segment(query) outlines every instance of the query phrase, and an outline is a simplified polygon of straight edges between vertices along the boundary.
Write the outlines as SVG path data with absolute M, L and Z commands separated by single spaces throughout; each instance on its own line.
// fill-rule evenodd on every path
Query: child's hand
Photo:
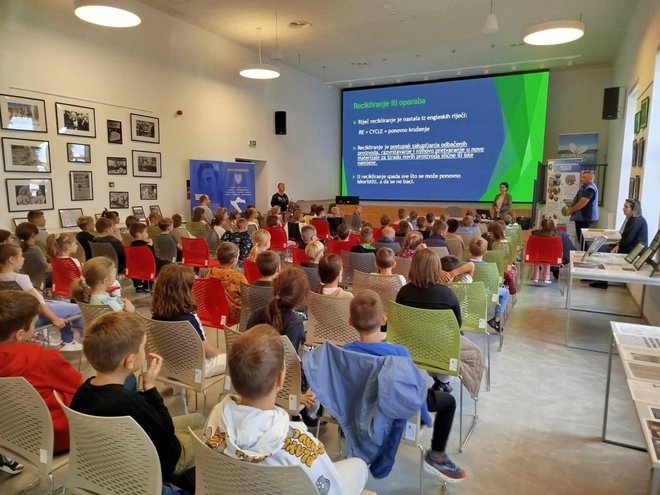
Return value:
M 153 239 L 149 238 L 149 240 L 148 238 L 146 242 L 149 246 L 153 246 Z
M 67 325 L 67 324 L 66 320 L 62 319 L 63 318 L 55 317 L 51 322 L 53 325 L 60 329 Z
M 122 300 L 124 304 L 123 310 L 127 312 L 131 313 L 135 312 L 135 308 L 131 301 L 126 298 L 127 297 L 122 297 Z
M 315 405 L 315 395 L 312 390 L 313 389 L 308 389 L 307 392 L 306 392 L 302 395 L 300 400 L 301 404 L 308 408 L 313 408 Z
M 145 391 L 155 387 L 155 381 L 161 370 L 163 361 L 162 357 L 154 353 L 149 353 L 148 358 L 149 362 L 147 370 L 143 375 L 144 387 Z
M 453 276 L 450 272 L 448 272 L 442 271 L 439 278 L 441 283 L 447 283 L 452 281 L 454 277 Z

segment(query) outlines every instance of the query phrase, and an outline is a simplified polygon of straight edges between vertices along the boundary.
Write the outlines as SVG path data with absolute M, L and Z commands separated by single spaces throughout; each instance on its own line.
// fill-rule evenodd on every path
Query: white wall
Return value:
M 278 180 L 285 180 L 291 197 L 305 199 L 334 196 L 339 186 L 339 94 L 316 79 L 280 64 L 282 76 L 275 81 L 250 81 L 238 76 L 239 66 L 258 60 L 255 53 L 145 6 L 142 25 L 134 29 L 116 30 L 91 25 L 74 18 L 71 0 L 3 0 L 0 5 L 0 93 L 46 99 L 48 135 L 2 130 L 0 136 L 50 140 L 55 211 L 47 212 L 48 225 L 59 226 L 57 208 L 82 207 L 86 213 L 98 212 L 108 205 L 108 181 L 115 181 L 115 191 L 129 191 L 131 205 L 159 204 L 164 214 L 187 211 L 185 181 L 188 177 L 188 160 L 192 158 L 232 161 L 237 157 L 263 160 L 267 162 L 258 175 L 257 206 L 265 208 Z M 66 144 L 72 137 L 56 135 L 55 101 L 94 107 L 96 112 L 97 138 L 77 138 L 73 141 L 91 144 L 92 165 L 74 165 L 66 162 Z M 162 152 L 163 178 L 156 180 L 106 174 L 106 156 L 125 156 L 130 160 L 132 149 Z M 130 142 L 129 117 L 130 112 L 152 114 L 160 119 L 160 145 Z M 69 170 L 93 170 L 94 201 L 70 202 Z M 106 119 L 122 120 L 124 128 L 124 145 L 107 144 Z M 156 202 L 139 201 L 139 182 L 159 183 L 159 198 Z M 287 136 L 274 135 L 274 113 L 277 109 L 287 111 Z M 0 188 L 0 211 L 6 211 L 6 191 L 3 183 Z M 22 174 L 0 172 L 1 179 L 27 176 Z M 8 228 L 11 222 L 4 214 L 0 228 Z M 247 146 L 250 139 L 257 140 L 257 148 Z M 26 213 L 12 213 L 10 217 L 23 217 Z M 184 112 L 182 116 L 174 115 L 179 108 Z M 121 210 L 121 216 L 129 215 L 129 210 Z

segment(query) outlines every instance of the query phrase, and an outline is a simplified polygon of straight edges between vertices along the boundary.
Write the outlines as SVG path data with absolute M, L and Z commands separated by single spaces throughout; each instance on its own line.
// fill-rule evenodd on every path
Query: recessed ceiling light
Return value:
M 535 25 L 529 28 L 526 32 L 523 41 L 527 44 L 545 46 L 561 44 L 571 42 L 580 38 L 584 35 L 585 27 L 584 23 L 577 21 L 553 21 Z
M 294 20 L 289 23 L 288 26 L 293 29 L 304 29 L 308 28 L 312 26 L 311 22 L 303 20 Z
M 137 14 L 133 12 L 136 2 L 129 2 L 122 0 L 74 0 L 74 13 L 80 19 L 90 23 L 107 27 L 123 28 L 136 26 L 141 23 L 141 19 Z

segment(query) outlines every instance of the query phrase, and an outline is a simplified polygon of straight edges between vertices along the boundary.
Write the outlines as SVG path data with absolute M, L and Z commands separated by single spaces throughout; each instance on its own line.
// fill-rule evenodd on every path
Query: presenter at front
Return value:
M 500 218 L 511 209 L 512 205 L 512 196 L 508 192 L 509 184 L 506 182 L 501 182 L 499 186 L 500 192 L 495 198 L 493 202 L 492 207 L 495 213 L 495 217 Z
M 576 233 L 579 245 L 582 245 L 583 240 L 582 233 L 582 229 L 586 229 L 590 227 L 592 223 L 598 221 L 598 190 L 593 181 L 594 176 L 592 171 L 582 171 L 580 179 L 581 185 L 573 201 L 573 205 L 569 210 L 570 218 L 575 224 Z
M 282 214 L 287 211 L 289 200 L 288 196 L 285 193 L 285 184 L 281 182 L 277 186 L 278 190 L 272 197 L 270 203 L 271 207 L 279 206 Z

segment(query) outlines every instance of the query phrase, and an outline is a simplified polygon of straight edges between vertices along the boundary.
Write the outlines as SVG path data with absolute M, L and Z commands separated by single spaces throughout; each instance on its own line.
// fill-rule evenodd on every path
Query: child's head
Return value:
M 338 239 L 343 241 L 348 239 L 350 235 L 350 229 L 348 225 L 344 223 L 343 223 L 339 225 L 338 224 L 337 231 L 336 229 Z
M 256 265 L 259 272 L 263 277 L 271 277 L 275 275 L 280 269 L 280 256 L 274 251 L 267 250 L 258 254 L 256 260 Z
M 254 247 L 258 247 L 261 251 L 265 250 L 270 249 L 271 236 L 270 232 L 264 229 L 258 229 L 252 233 L 252 242 Z
M 423 236 L 420 232 L 416 231 L 409 231 L 405 236 L 403 245 L 401 249 L 410 249 L 415 250 L 423 241 Z
M 427 224 L 432 225 L 435 220 L 435 214 L 432 212 L 428 212 L 425 216 L 427 223 Z
M 441 220 L 437 220 L 433 223 L 432 230 L 432 234 L 434 235 L 445 236 L 448 230 L 448 224 L 445 222 Z
M 415 210 L 411 210 L 409 214 L 409 217 L 410 221 L 415 221 L 418 217 L 418 212 Z
M 487 251 L 488 244 L 487 240 L 482 237 L 474 237 L 469 241 L 468 248 L 471 255 L 475 257 L 482 257 Z
M 425 217 L 418 217 L 416 222 L 418 230 L 422 231 L 426 230 L 427 226 L 427 222 Z
M 9 290 L 0 292 L 0 342 L 9 343 L 28 342 L 31 338 L 40 308 L 39 300 L 29 293 L 22 291 Z
M 224 221 L 227 215 L 227 209 L 223 207 L 218 207 L 214 213 L 214 217 L 218 218 L 222 221 Z
M 194 271 L 192 267 L 171 263 L 163 266 L 159 272 L 157 281 L 154 287 L 151 309 L 153 315 L 160 317 L 170 318 L 180 313 L 192 314 L 196 311 L 197 305 L 192 290 L 195 279 Z
M 451 233 L 455 233 L 459 227 L 460 224 L 458 220 L 454 218 L 450 218 L 447 220 L 448 232 Z
M 391 219 L 389 215 L 387 214 L 383 214 L 382 216 L 381 214 L 380 221 L 381 227 L 386 227 L 390 225 L 391 221 Z
M 227 365 L 233 386 L 241 397 L 251 400 L 261 399 L 281 389 L 284 381 L 284 347 L 281 337 L 276 329 L 266 324 L 261 324 L 253 327 L 236 339 L 230 348 L 227 355 Z
M 394 267 L 395 263 L 395 253 L 391 248 L 387 247 L 383 247 L 378 249 L 375 256 L 375 264 L 378 269 L 388 269 Z
M 442 268 L 440 259 L 436 252 L 429 248 L 418 250 L 413 257 L 409 274 L 409 280 L 411 284 L 419 288 L 426 288 L 439 282 L 442 272 Z
M 104 290 L 113 284 L 116 276 L 116 268 L 114 262 L 108 258 L 101 256 L 97 256 L 86 261 L 83 265 L 80 278 L 74 280 L 71 285 L 71 295 L 73 299 L 84 303 L 88 303 L 92 292 L 96 290 Z
M 164 217 L 159 219 L 157 223 L 158 227 L 162 233 L 168 233 L 172 231 L 173 229 L 173 223 L 172 219 L 167 217 Z
M 137 240 L 144 240 L 148 237 L 147 228 L 146 224 L 139 222 L 132 225 L 129 230 L 131 237 Z
M 193 212 L 191 220 L 193 222 L 200 222 L 203 220 L 204 212 L 205 212 L 204 208 L 198 206 L 193 209 Z
M 304 218 L 304 212 L 300 209 L 298 209 L 293 212 L 293 218 L 295 222 L 302 222 Z
M 544 217 L 541 222 L 540 229 L 539 233 L 548 235 L 553 236 L 555 235 L 555 225 L 553 219 L 548 217 Z
M 371 244 L 373 240 L 373 231 L 371 227 L 363 227 L 360 232 L 360 244 L 364 245 L 369 244 Z
M 379 332 L 381 327 L 385 322 L 383 306 L 380 296 L 374 291 L 370 289 L 363 289 L 351 300 L 350 307 L 350 315 L 349 324 L 353 326 L 360 334 L 370 334 L 375 332 Z
M 161 219 L 162 218 L 160 214 L 155 211 L 153 211 L 148 215 L 147 220 L 149 226 L 158 226 Z
M 393 228 L 388 226 L 388 227 L 383 228 L 381 236 L 384 240 L 385 239 L 393 241 L 395 238 L 395 232 Z
M 301 229 L 301 238 L 304 244 L 307 244 L 313 240 L 316 235 L 316 229 L 314 226 L 310 225 L 304 225 Z
M 125 220 L 125 224 L 126 228 L 130 231 L 130 228 L 133 224 L 141 222 L 137 216 L 133 215 L 128 215 Z
M 180 214 L 176 213 L 172 215 L 173 227 L 176 228 L 180 227 L 182 224 L 182 217 Z
M 473 222 L 473 217 L 470 215 L 466 215 L 462 218 L 462 222 L 461 223 L 463 227 L 468 227 L 468 228 L 473 226 L 474 220 Z
M 236 220 L 236 231 L 239 232 L 246 232 L 248 229 L 248 220 L 245 218 L 241 217 Z
M 399 225 L 398 229 L 398 233 L 401 237 L 401 235 L 405 236 L 406 234 L 412 230 L 410 224 L 406 221 L 402 221 L 402 222 L 397 225 Z
M 319 260 L 318 271 L 322 284 L 330 284 L 338 281 L 341 275 L 343 267 L 341 258 L 338 254 L 331 253 L 330 255 L 324 256 Z
M 278 226 L 278 222 L 279 220 L 277 215 L 267 215 L 266 220 L 266 226 L 269 227 L 274 227 Z
M 50 234 L 46 240 L 46 251 L 49 257 L 58 258 L 58 257 L 67 256 L 71 253 L 75 252 L 77 247 L 76 242 L 69 234 Z
M 22 255 L 22 251 L 19 246 L 9 243 L 0 244 L 0 267 L 5 270 L 17 271 L 21 269 L 24 259 Z
M 240 212 L 237 210 L 232 210 L 229 214 L 229 221 L 232 222 L 236 223 L 237 219 L 239 218 Z
M 32 223 L 38 227 L 42 227 L 46 225 L 45 217 L 43 212 L 39 210 L 33 210 L 27 213 L 27 222 Z
M 77 225 L 80 230 L 84 232 L 91 232 L 95 229 L 94 223 L 94 219 L 90 216 L 80 216 L 77 220 Z
M 449 272 L 457 268 L 462 265 L 461 261 L 458 257 L 451 255 L 447 255 L 441 258 L 441 262 L 442 270 Z
M 407 211 L 405 208 L 401 208 L 397 210 L 398 219 L 401 220 L 406 220 L 407 216 Z
M 100 217 L 95 224 L 95 228 L 99 235 L 105 235 L 112 229 L 114 225 L 112 220 L 104 217 Z
M 502 218 L 506 225 L 510 225 L 514 223 L 514 221 L 513 216 L 507 213 Z
M 218 247 L 216 252 L 218 261 L 220 265 L 224 266 L 228 266 L 232 267 L 237 263 L 239 255 L 239 249 L 237 245 L 231 242 L 221 242 Z
M 110 373 L 120 370 L 128 374 L 140 369 L 145 358 L 146 328 L 143 319 L 136 314 L 121 311 L 101 315 L 94 320 L 85 330 L 83 350 L 86 357 L 93 369 L 100 373 Z
M 112 223 L 114 225 L 118 224 L 120 219 L 119 217 L 119 213 L 116 211 L 112 211 L 105 209 L 102 213 L 102 217 L 105 218 L 109 219 Z
M 249 221 L 257 218 L 257 212 L 256 208 L 252 207 L 248 207 L 244 212 L 244 218 L 248 220 Z
M 4 243 L 10 241 L 11 238 L 13 234 L 9 231 L 8 230 L 0 229 L 0 243 Z
M 36 239 L 39 233 L 39 228 L 33 223 L 27 222 L 23 222 L 18 224 L 15 230 L 15 235 L 19 240 L 22 246 L 30 244 Z
M 325 247 L 323 245 L 320 241 L 311 241 L 305 248 L 305 253 L 311 263 L 318 263 L 320 258 L 323 256 Z
M 488 232 L 492 235 L 493 241 L 500 241 L 505 240 L 504 230 L 501 225 L 497 222 L 491 222 L 488 226 Z
M 283 269 L 273 282 L 273 297 L 270 302 L 271 306 L 276 306 L 278 315 L 281 309 L 289 310 L 295 309 L 302 305 L 309 290 L 309 281 L 307 276 L 301 268 L 293 266 Z

